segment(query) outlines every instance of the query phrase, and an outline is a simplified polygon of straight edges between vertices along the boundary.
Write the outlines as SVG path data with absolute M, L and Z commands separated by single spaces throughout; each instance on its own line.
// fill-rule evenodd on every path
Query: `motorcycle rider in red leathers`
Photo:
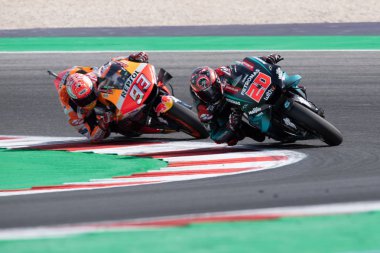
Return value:
M 98 95 L 102 74 L 106 73 L 109 67 L 114 63 L 123 65 L 125 61 L 131 61 L 143 63 L 147 63 L 149 59 L 148 54 L 144 52 L 132 54 L 127 57 L 115 57 L 109 62 L 99 68 L 84 66 L 76 66 L 59 73 L 58 78 L 54 81 L 58 90 L 59 99 L 65 114 L 67 115 L 69 124 L 75 128 L 81 134 L 85 136 L 92 142 L 97 142 L 109 136 L 111 131 L 109 126 L 114 119 L 114 112 L 107 109 L 107 101 L 102 101 Z M 97 108 L 102 108 L 104 110 L 96 111 Z
M 248 136 L 259 142 L 265 141 L 265 134 L 259 128 L 255 129 L 250 127 L 246 123 L 242 121 L 242 114 L 241 110 L 235 110 L 234 106 L 227 102 L 223 95 L 224 89 L 231 89 L 235 80 L 242 77 L 238 69 L 246 67 L 249 63 L 244 60 L 229 66 L 224 66 L 214 69 L 206 66 L 197 68 L 193 71 L 190 81 L 190 92 L 192 96 L 198 113 L 198 117 L 208 130 L 212 140 L 217 143 L 226 143 L 230 146 L 235 145 L 241 140 Z M 269 64 L 275 64 L 284 59 L 280 55 L 272 54 L 268 56 L 257 57 Z

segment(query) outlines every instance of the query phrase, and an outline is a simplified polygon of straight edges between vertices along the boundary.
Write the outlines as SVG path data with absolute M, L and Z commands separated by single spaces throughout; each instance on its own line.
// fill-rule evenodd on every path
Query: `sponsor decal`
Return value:
M 76 126 L 84 124 L 84 120 L 82 119 L 74 119 L 76 120 L 72 120 L 71 123 L 73 126 Z
M 211 114 L 201 114 L 200 117 L 201 122 L 205 122 L 210 121 L 213 117 L 213 115 Z
M 155 110 L 158 115 L 159 115 L 166 112 L 173 107 L 173 98 L 172 100 L 171 96 L 162 96 L 161 99 L 161 103 L 157 106 Z
M 131 75 L 126 69 L 122 69 L 121 72 L 121 77 L 123 81 L 124 84 L 126 81 Z
M 263 99 L 266 101 L 268 100 L 273 93 L 275 89 L 275 86 L 272 86 L 271 89 L 268 90 L 265 95 Z
M 288 99 L 286 102 L 285 100 L 284 107 L 286 109 L 288 109 L 291 104 L 291 103 Z
M 277 74 L 279 79 L 282 80 L 284 80 L 284 72 L 280 69 L 282 68 L 277 68 L 276 73 Z
M 245 111 L 247 110 L 249 105 L 248 104 L 244 104 L 242 107 L 242 110 Z
M 87 128 L 86 127 L 82 127 L 84 128 L 81 128 L 78 132 L 83 135 L 87 136 L 89 133 Z
M 123 93 L 122 91 L 121 95 L 124 99 L 128 93 L 129 90 L 131 85 L 140 72 L 137 69 L 125 82 L 123 88 Z
M 244 95 L 246 92 L 248 88 L 252 83 L 252 82 L 256 75 L 260 72 L 259 69 L 256 69 L 252 74 L 248 76 L 248 78 L 244 81 L 243 79 L 244 83 L 244 86 L 241 92 L 241 95 Z
M 308 101 L 302 97 L 298 96 L 296 96 L 295 99 L 299 102 L 306 106 L 306 107 L 311 108 L 312 106 L 309 101 Z
M 240 82 L 245 83 L 246 82 L 248 75 L 244 75 L 242 81 Z
M 233 104 L 241 106 L 240 105 L 242 104 L 238 101 L 232 100 L 233 99 L 226 98 L 226 101 Z
M 120 109 L 123 105 L 127 95 L 129 94 L 129 95 L 137 104 L 141 104 L 142 100 L 142 98 L 144 94 L 138 86 L 138 85 L 143 86 L 140 88 L 144 89 L 148 89 L 151 84 L 149 80 L 148 82 L 146 76 L 139 77 L 140 74 L 144 69 L 147 65 L 148 64 L 140 64 L 134 72 L 129 77 L 125 82 L 123 88 L 122 94 L 121 94 L 116 106 Z M 136 85 L 131 86 L 134 82 L 137 77 L 138 79 Z
M 226 86 L 224 88 L 225 91 L 235 94 L 239 92 L 240 89 L 234 87 L 230 85 L 226 84 Z
M 258 113 L 262 110 L 261 109 L 260 107 L 254 107 L 250 112 L 249 110 L 248 115 L 253 115 Z
M 297 127 L 291 122 L 289 118 L 284 118 L 283 120 L 286 125 L 289 126 L 294 129 L 297 129 Z
M 242 64 L 251 71 L 255 70 L 254 69 L 254 65 L 251 63 L 249 63 L 245 61 L 243 61 Z
M 231 76 L 231 70 L 228 68 L 224 66 L 223 66 L 219 68 L 222 72 L 229 76 Z

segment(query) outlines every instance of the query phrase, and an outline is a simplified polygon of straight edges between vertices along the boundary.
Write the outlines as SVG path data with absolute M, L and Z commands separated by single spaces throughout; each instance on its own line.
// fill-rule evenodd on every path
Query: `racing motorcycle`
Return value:
M 97 115 L 101 115 L 106 111 L 112 111 L 115 116 L 114 121 L 110 124 L 111 132 L 116 132 L 129 137 L 136 137 L 142 134 L 171 133 L 181 131 L 197 139 L 206 138 L 209 136 L 207 131 L 199 121 L 195 113 L 191 110 L 191 106 L 180 100 L 173 95 L 173 88 L 168 81 L 173 78 L 166 70 L 160 69 L 157 77 L 154 65 L 146 63 L 140 63 L 127 61 L 122 64 L 109 63 L 113 65 L 107 67 L 107 73 L 101 76 L 98 87 L 99 93 L 98 100 L 102 103 L 98 103 L 94 110 Z M 57 90 L 63 76 L 64 71 L 58 75 L 49 70 L 49 74 L 56 77 L 55 83 Z
M 301 75 L 289 75 L 278 66 L 267 63 L 256 57 L 246 57 L 243 61 L 241 68 L 241 76 L 231 85 L 227 85 L 224 89 L 224 93 L 227 103 L 232 104 L 243 112 L 243 130 L 247 136 L 258 131 L 275 140 L 287 143 L 299 140 L 315 139 L 319 139 L 331 146 L 335 146 L 341 144 L 343 138 L 341 133 L 338 129 L 325 119 L 323 110 L 319 108 L 312 102 L 308 100 L 304 88 L 299 85 L 301 79 Z

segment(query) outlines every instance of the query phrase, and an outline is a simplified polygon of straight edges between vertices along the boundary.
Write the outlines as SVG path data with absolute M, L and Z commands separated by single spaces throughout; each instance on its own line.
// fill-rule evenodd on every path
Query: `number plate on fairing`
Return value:
M 255 108 L 259 108 L 266 104 L 270 104 L 270 99 L 275 93 L 279 82 L 281 82 L 276 71 L 279 67 L 266 63 L 258 58 L 245 58 L 245 64 L 239 66 L 237 72 L 241 72 L 241 75 L 237 77 L 238 81 L 234 82 L 234 88 L 239 90 L 239 92 L 234 91 L 228 87 L 225 91 L 225 96 L 228 102 L 236 105 L 240 105 L 242 110 L 246 112 L 251 112 Z M 249 68 L 244 66 L 249 65 Z

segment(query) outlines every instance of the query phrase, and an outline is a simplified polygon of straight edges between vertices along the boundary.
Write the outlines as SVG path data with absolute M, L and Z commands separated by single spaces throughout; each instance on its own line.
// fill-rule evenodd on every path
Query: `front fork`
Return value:
M 298 95 L 294 95 L 292 98 L 288 98 L 284 101 L 283 105 L 283 109 L 288 110 L 290 110 L 292 107 L 293 103 L 297 102 L 297 103 L 301 104 L 306 107 L 320 116 L 324 118 L 324 111 L 323 109 L 318 107 L 312 102 L 307 100 L 303 97 Z

